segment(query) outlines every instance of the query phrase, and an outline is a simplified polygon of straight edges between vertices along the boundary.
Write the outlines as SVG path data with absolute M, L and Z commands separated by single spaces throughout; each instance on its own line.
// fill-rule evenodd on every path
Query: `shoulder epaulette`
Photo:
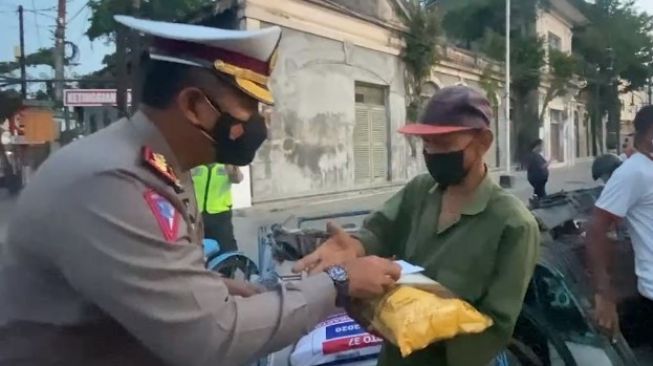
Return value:
M 143 159 L 144 163 L 148 166 L 175 189 L 175 191 L 180 192 L 182 191 L 182 187 L 180 181 L 176 176 L 173 170 L 167 163 L 165 157 L 161 154 L 155 153 L 150 147 L 144 146 L 142 150 L 143 154 Z

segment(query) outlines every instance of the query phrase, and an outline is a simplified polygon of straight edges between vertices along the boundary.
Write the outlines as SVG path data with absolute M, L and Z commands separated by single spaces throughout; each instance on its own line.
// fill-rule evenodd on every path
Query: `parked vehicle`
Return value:
M 554 366 L 616 366 L 653 365 L 653 352 L 643 346 L 640 340 L 651 329 L 638 329 L 638 324 L 627 323 L 629 312 L 638 310 L 631 308 L 622 313 L 624 334 L 612 339 L 604 335 L 599 329 L 591 316 L 593 295 L 585 259 L 585 235 L 584 230 L 595 201 L 600 194 L 601 187 L 554 194 L 544 199 L 531 201 L 531 210 L 539 222 L 542 235 L 542 254 L 529 287 L 513 338 L 506 351 L 498 356 L 494 365 Z M 349 231 L 356 233 L 365 212 L 351 212 L 308 218 L 299 218 L 297 228 L 288 228 L 281 224 L 261 228 L 259 236 L 259 264 L 262 278 L 269 282 L 297 278 L 285 270 L 284 262 L 296 260 L 311 252 L 328 237 L 324 229 L 326 220 L 339 220 Z M 624 231 L 618 228 L 613 237 L 616 247 L 615 280 L 619 289 L 619 300 L 624 302 L 637 296 L 636 282 L 632 249 L 628 237 Z M 261 361 L 259 365 L 274 366 L 287 366 L 287 355 L 292 351 L 292 347 Z
M 221 273 L 224 277 L 237 278 L 245 280 L 250 280 L 254 274 L 258 276 L 259 272 L 255 263 L 239 251 L 222 251 L 218 242 L 212 239 L 204 239 L 203 244 L 206 266 L 209 270 Z

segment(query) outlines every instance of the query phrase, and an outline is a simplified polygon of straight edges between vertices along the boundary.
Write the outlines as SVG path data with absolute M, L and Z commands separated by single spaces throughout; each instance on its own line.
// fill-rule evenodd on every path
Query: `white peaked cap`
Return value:
M 198 25 L 167 22 L 141 19 L 123 15 L 115 15 L 114 19 L 119 23 L 138 31 L 155 37 L 150 54 L 150 58 L 196 66 L 213 67 L 216 71 L 232 76 L 236 86 L 251 96 L 266 104 L 273 104 L 272 96 L 267 86 L 269 77 L 274 66 L 276 52 L 281 36 L 281 28 L 276 26 L 254 31 L 231 30 Z

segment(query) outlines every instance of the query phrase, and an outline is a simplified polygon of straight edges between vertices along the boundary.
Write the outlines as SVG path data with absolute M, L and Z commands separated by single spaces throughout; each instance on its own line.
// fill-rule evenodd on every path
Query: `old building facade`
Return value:
M 544 105 L 545 96 L 550 85 L 545 74 L 540 90 L 540 108 L 544 108 L 543 121 L 540 131 L 540 137 L 544 142 L 545 154 L 552 160 L 552 167 L 572 165 L 579 159 L 584 159 L 590 156 L 589 141 L 589 122 L 585 105 L 579 94 L 584 85 L 582 81 L 571 81 L 572 85 L 565 96 L 554 98 L 548 105 Z M 545 41 L 547 56 L 550 50 L 555 50 L 568 54 L 572 54 L 572 45 L 573 27 L 585 24 L 587 20 L 584 15 L 567 0 L 551 0 L 548 8 L 538 10 L 536 25 L 537 34 Z
M 246 175 L 249 183 L 237 189 L 248 189 L 252 203 L 392 187 L 403 184 L 424 170 L 419 143 L 413 144 L 395 131 L 406 123 L 405 71 L 401 56 L 403 46 L 400 2 L 388 0 L 370 1 L 362 8 L 358 1 L 336 0 L 282 0 L 277 1 L 249 0 L 240 3 L 239 18 L 244 29 L 257 29 L 276 24 L 284 29 L 271 86 L 275 94 L 275 107 L 263 109 L 270 126 L 269 139 L 261 149 Z M 471 53 L 446 46 L 442 51 L 442 59 L 423 88 L 423 97 L 428 98 L 438 89 L 448 85 L 463 84 L 481 89 L 481 80 L 488 67 L 494 69 L 494 75 L 501 75 L 502 67 Z M 494 95 L 497 115 L 492 125 L 496 138 L 495 145 L 487 157 L 491 169 L 500 169 L 503 140 L 503 95 Z M 497 76 L 496 83 L 503 83 Z

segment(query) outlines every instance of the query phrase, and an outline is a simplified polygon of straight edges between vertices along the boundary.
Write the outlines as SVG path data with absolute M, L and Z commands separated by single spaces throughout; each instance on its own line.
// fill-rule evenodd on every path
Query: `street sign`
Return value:
M 105 106 L 117 106 L 117 89 L 64 89 L 64 106 L 71 107 L 82 107 Z M 131 90 L 127 90 L 127 104 L 131 106 Z

